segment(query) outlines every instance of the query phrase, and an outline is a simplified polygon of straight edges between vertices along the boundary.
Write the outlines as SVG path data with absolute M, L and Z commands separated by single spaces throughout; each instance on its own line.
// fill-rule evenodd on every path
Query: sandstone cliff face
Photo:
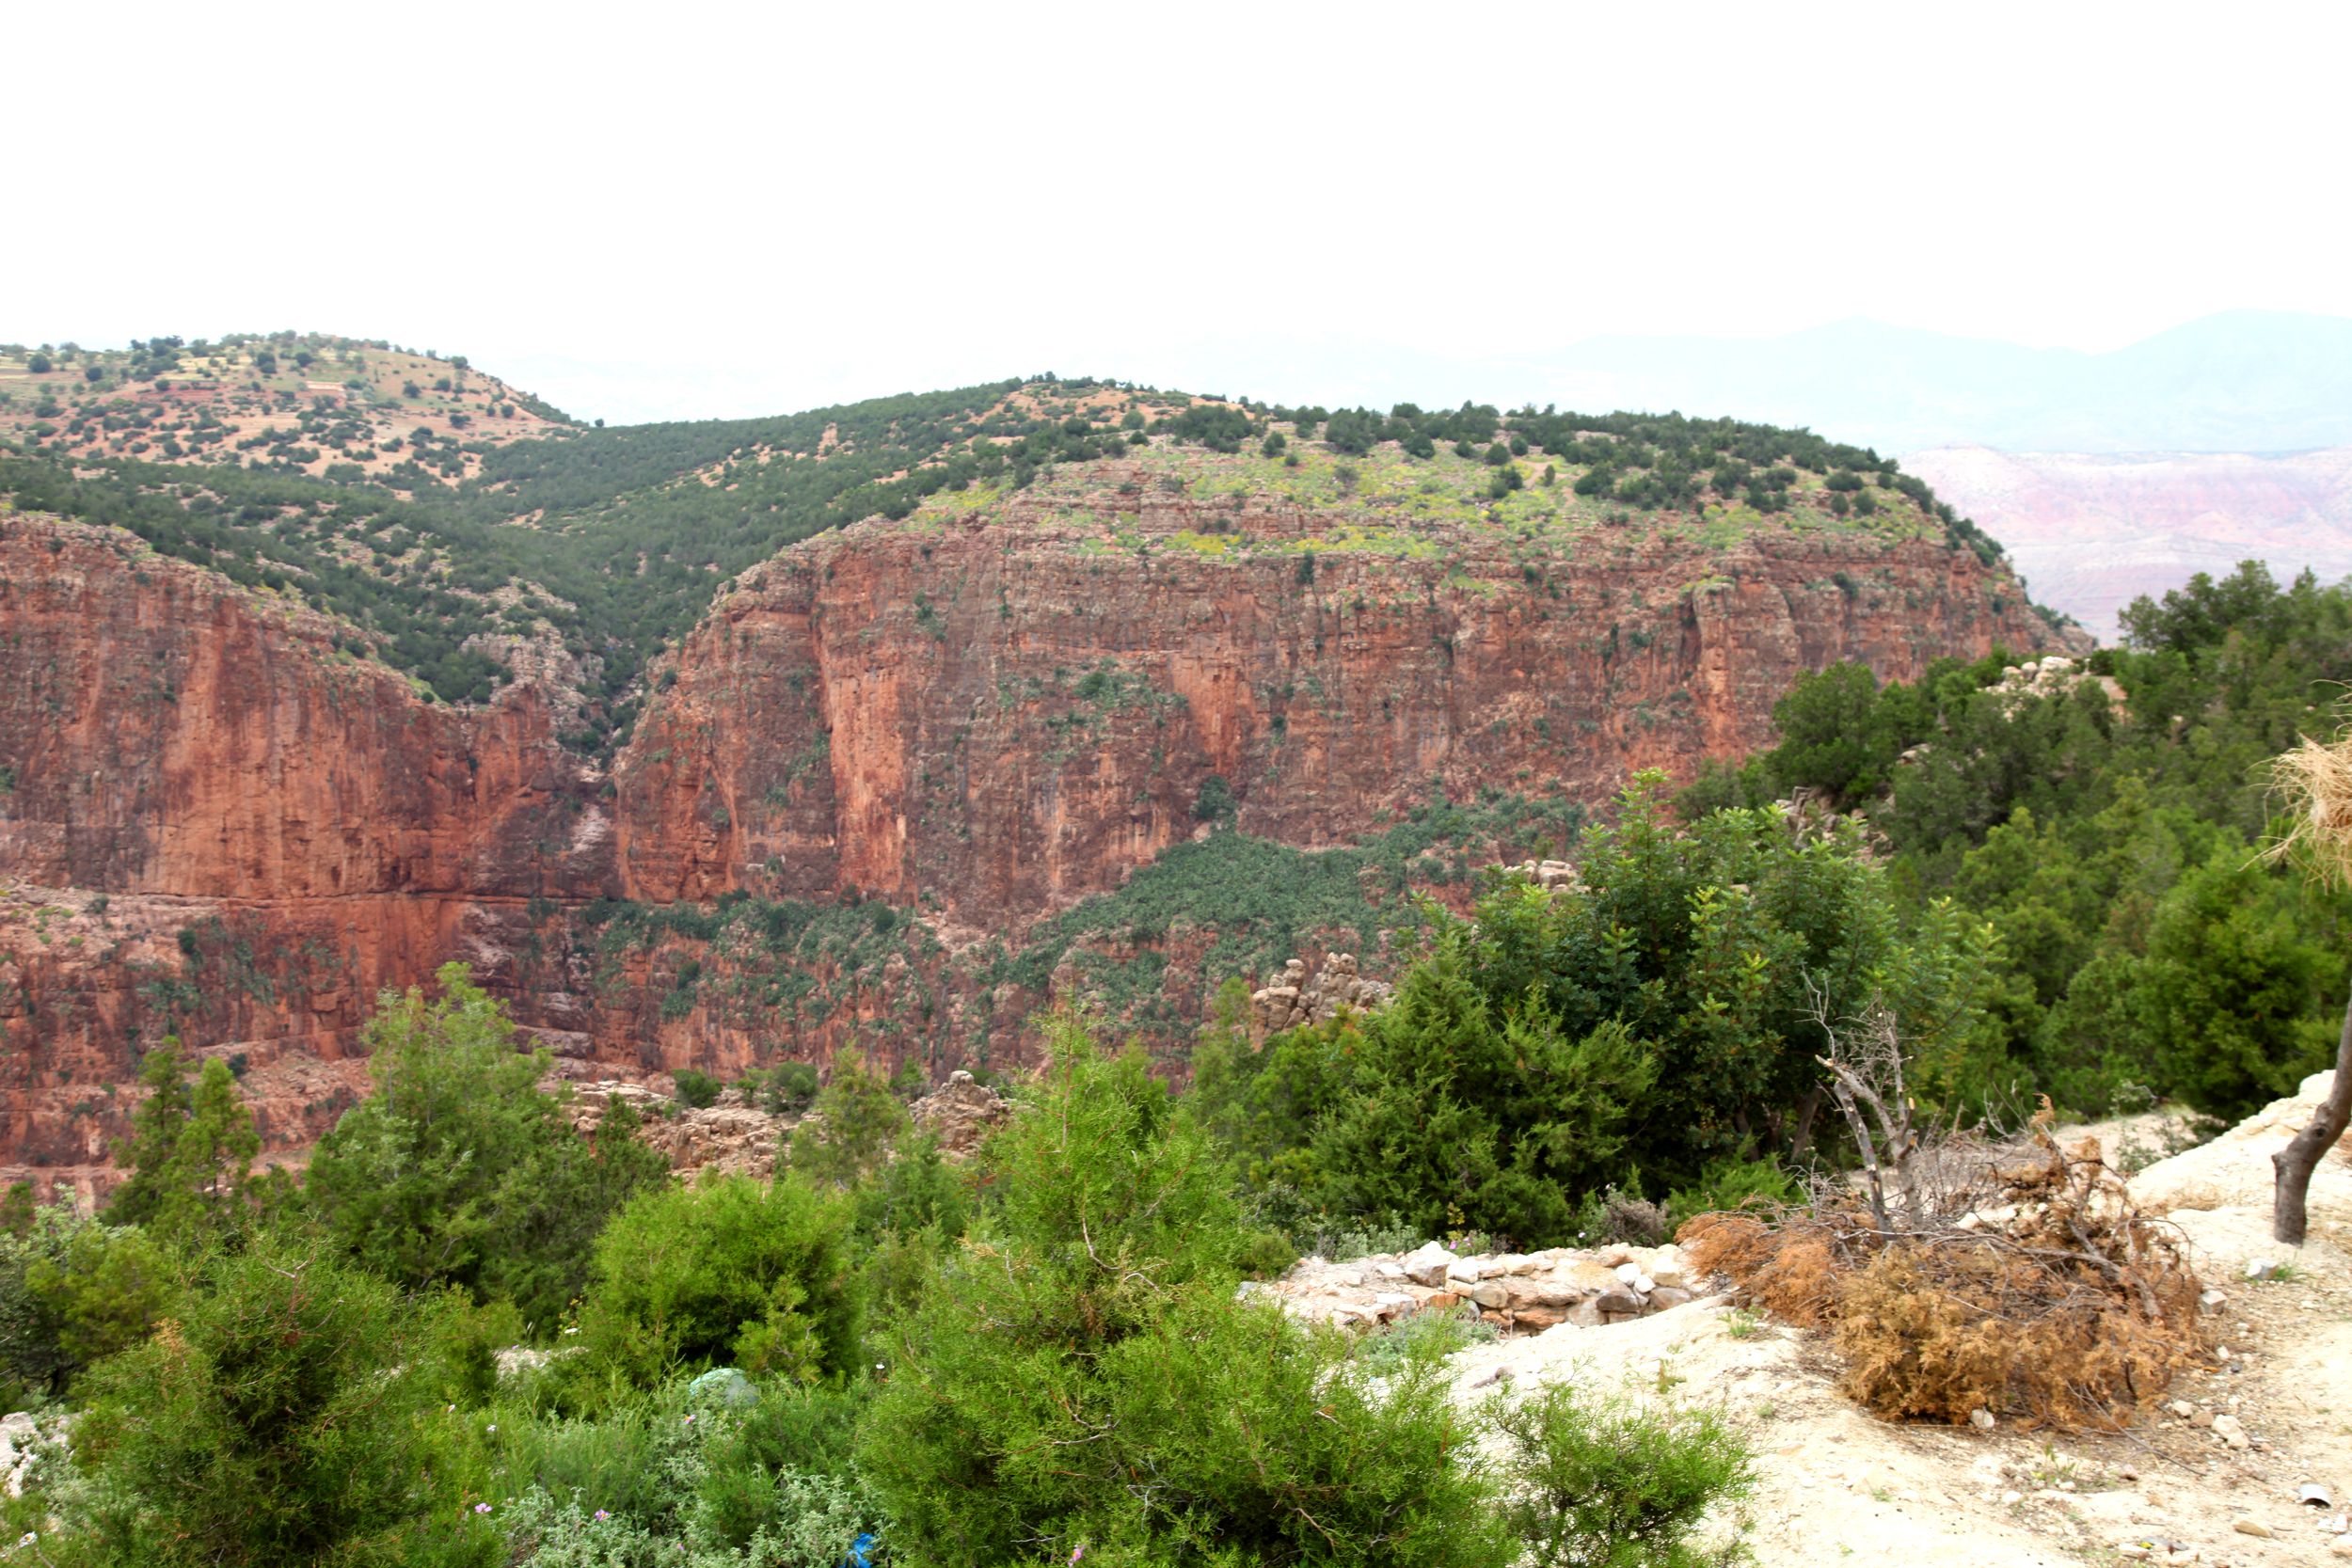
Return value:
M 32 883 L 241 900 L 429 895 L 518 897 L 596 883 L 602 829 L 573 765 L 554 745 L 546 706 L 529 687 L 480 710 L 460 712 L 421 703 L 395 672 L 335 654 L 333 624 L 289 602 L 151 553 L 127 533 L 0 517 L 0 610 L 9 678 L 0 691 L 0 760 L 14 781 L 0 820 L 0 867 Z
M 866 523 L 803 546 L 742 578 L 693 634 L 616 769 L 619 873 L 630 897 L 707 899 L 734 890 L 798 898 L 853 890 L 940 907 L 990 930 L 1104 888 L 1202 827 L 1195 809 L 1214 774 L 1232 791 L 1243 830 L 1308 847 L 1350 841 L 1436 787 L 1459 796 L 1488 785 L 1602 802 L 1644 767 L 1686 775 L 1705 757 L 1737 755 L 1770 739 L 1772 705 L 1796 671 L 1857 657 L 1889 677 L 1913 677 L 1934 657 L 2059 645 L 2008 577 L 1939 542 L 1767 534 L 1718 548 L 1700 538 L 1598 528 L 1571 537 L 1519 539 L 1486 528 L 1434 525 L 1386 553 L 1349 547 L 1352 515 L 1160 498 L 1137 487 L 1126 511 L 1079 512 L 1051 492 L 1013 502 L 998 517 Z
M 680 651 L 610 777 L 554 745 L 547 703 L 525 687 L 477 711 L 434 706 L 391 671 L 336 653 L 333 623 L 148 551 L 127 533 L 0 515 L 0 1175 L 97 1187 L 125 1121 L 139 1052 L 171 1031 L 238 1067 L 272 1151 L 299 1151 L 366 1085 L 356 1035 L 375 992 L 464 958 L 582 1076 L 643 1077 L 687 1065 L 730 1077 L 783 1054 L 817 1059 L 854 1037 L 891 1066 L 1017 1055 L 1023 1018 L 1050 989 L 979 957 L 1231 816 L 1246 832 L 1308 848 L 1349 843 L 1427 798 L 1495 790 L 1597 805 L 1646 766 L 1679 773 L 1768 739 L 1770 705 L 1796 671 L 1849 657 L 1905 677 L 1937 656 L 2058 645 L 2010 578 L 1927 536 L 1780 528 L 1506 527 L 1200 489 L 1142 459 L 1098 465 L 981 504 L 947 496 L 902 522 L 873 521 L 798 546 L 733 584 Z M 1155 962 L 1178 1038 L 1203 1005 L 1210 931 L 1129 933 L 1108 962 Z
M 421 703 L 398 673 L 336 653 L 331 622 L 152 552 L 128 533 L 0 515 L 0 1163 L 103 1168 L 143 1050 L 171 1031 L 233 1058 L 273 1147 L 307 1144 L 365 1081 L 364 1064 L 350 1060 L 358 1029 L 378 988 L 415 982 L 466 948 L 480 911 L 541 895 L 585 897 L 602 890 L 610 857 L 591 783 L 553 744 L 545 705 L 527 689 L 476 712 Z

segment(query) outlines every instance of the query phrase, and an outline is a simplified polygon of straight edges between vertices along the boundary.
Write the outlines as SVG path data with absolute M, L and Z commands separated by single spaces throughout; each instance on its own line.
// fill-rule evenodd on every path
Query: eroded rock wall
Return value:
M 103 1185 L 144 1050 L 170 1032 L 238 1067 L 274 1151 L 304 1148 L 366 1085 L 357 1035 L 374 994 L 463 958 L 580 1073 L 636 1078 L 688 1065 L 729 1078 L 781 1054 L 821 1059 L 845 1040 L 943 1072 L 986 1040 L 1017 1056 L 1026 1013 L 1044 999 L 966 960 L 1222 821 L 1302 848 L 1352 842 L 1438 790 L 1464 800 L 1490 788 L 1601 804 L 1643 767 L 1681 774 L 1769 739 L 1771 704 L 1797 671 L 1849 657 L 1906 677 L 1936 657 L 2058 645 L 2010 577 L 1938 542 L 1780 530 L 1725 544 L 1674 530 L 1606 527 L 1542 536 L 1456 523 L 1366 530 L 1363 517 L 1254 499 L 1169 495 L 1099 464 L 1084 498 L 1040 494 L 971 516 L 940 507 L 806 541 L 732 584 L 668 666 L 611 777 L 555 745 L 548 703 L 527 684 L 475 711 L 434 705 L 393 671 L 338 649 L 338 626 L 286 600 L 154 555 L 129 533 L 0 515 L 0 1171 Z M 1199 931 L 1166 935 L 1168 995 L 1203 1002 Z M 691 907 L 734 894 L 767 902 L 760 942 L 695 916 Z
M 1313 546 L 1347 534 L 1347 516 L 1142 499 L 1127 514 L 1076 515 L 1045 501 L 983 523 L 869 522 L 803 545 L 741 578 L 694 632 L 617 768 L 616 833 L 624 887 L 640 899 L 708 898 L 735 890 L 798 898 L 850 889 L 939 906 L 996 929 L 1120 880 L 1202 826 L 1197 809 L 1213 776 L 1231 791 L 1243 830 L 1307 847 L 1349 842 L 1438 787 L 1458 796 L 1494 785 L 1603 802 L 1645 767 L 1686 777 L 1704 757 L 1736 756 L 1771 739 L 1771 706 L 1797 671 L 1860 658 L 1889 679 L 1915 676 L 1932 657 L 2059 646 L 2010 578 L 1939 543 L 1775 534 L 1716 549 L 1700 539 L 1600 529 L 1571 541 L 1523 541 L 1481 529 L 1437 529 L 1393 553 Z

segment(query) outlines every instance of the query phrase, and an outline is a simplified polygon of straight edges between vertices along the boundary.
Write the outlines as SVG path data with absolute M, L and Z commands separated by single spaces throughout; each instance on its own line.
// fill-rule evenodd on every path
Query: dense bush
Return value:
M 94 1546 L 100 1560 L 126 1563 L 275 1566 L 352 1560 L 491 1564 L 498 1543 L 459 1508 L 445 1453 L 458 1439 L 438 1409 L 421 1320 L 389 1285 L 332 1257 L 271 1243 L 214 1262 L 166 1331 L 94 1369 L 88 1379 L 93 1402 L 75 1434 L 74 1453 L 91 1475 L 69 1540 Z
M 848 1373 L 856 1364 L 860 1312 L 849 1252 L 849 1206 L 791 1177 L 766 1183 L 743 1177 L 707 1176 L 693 1186 L 655 1188 L 641 1194 L 615 1216 L 596 1242 L 594 1275 L 580 1315 L 580 1339 L 592 1367 L 614 1370 L 639 1387 L 653 1387 L 676 1373 L 721 1366 L 804 1382 Z
M 0 1232 L 0 1395 L 19 1409 L 64 1393 L 72 1378 L 84 1367 L 142 1339 L 176 1298 L 179 1281 L 167 1256 L 141 1227 L 108 1226 L 81 1213 L 71 1202 L 57 1202 L 25 1213 L 22 1224 Z
M 1206 1135 L 1174 1117 L 1168 1093 L 1135 1054 L 1107 1060 L 1067 1023 L 1038 1097 L 991 1146 L 1001 1202 L 912 1321 L 886 1337 L 892 1366 L 860 1453 L 890 1515 L 892 1546 L 930 1563 L 977 1565 L 1075 1551 L 1125 1562 L 1249 1561 L 1466 1564 L 1494 1560 L 1502 1546 L 1440 1378 L 1416 1372 L 1377 1390 L 1349 1368 L 1342 1341 L 1311 1336 L 1271 1308 L 1234 1301 L 1235 1266 L 1248 1244 Z
M 694 1069 L 687 1068 L 675 1070 L 672 1075 L 678 1101 L 691 1108 L 705 1108 L 714 1103 L 723 1086 L 718 1080 Z
M 1984 1085 L 1994 1032 L 1990 934 L 1941 902 L 1905 918 L 1889 878 L 1851 833 L 1802 837 L 1769 811 L 1724 811 L 1682 827 L 1670 820 L 1648 776 L 1621 800 L 1616 822 L 1585 830 L 1577 885 L 1551 892 L 1506 879 L 1478 903 L 1475 927 L 1444 922 L 1385 1010 L 1279 1036 L 1257 1053 L 1213 1035 L 1197 1056 L 1194 1113 L 1232 1149 L 1255 1187 L 1298 1206 L 1263 1211 L 1294 1232 L 1341 1217 L 1400 1220 L 1426 1236 L 1484 1229 L 1530 1248 L 1576 1239 L 1579 1197 L 1612 1183 L 1660 1193 L 1716 1180 L 1756 1156 L 1804 1156 L 1822 1131 L 1818 1055 L 1827 1047 L 1821 1015 L 1837 1022 L 1875 1004 L 1891 1008 L 1922 1056 L 1915 1082 L 1956 1110 Z
M 516 1564 L 537 1568 L 739 1568 L 747 1562 L 784 1568 L 838 1568 L 852 1543 L 880 1524 L 876 1504 L 848 1465 L 848 1449 L 865 1398 L 857 1391 L 769 1382 L 734 1400 L 697 1397 L 676 1386 L 636 1403 L 607 1410 L 592 1420 L 508 1420 L 497 1469 L 513 1502 L 495 1511 Z
M 2239 1117 L 2324 1063 L 2346 978 L 2352 901 L 2253 859 L 2269 814 L 2259 765 L 2304 734 L 2327 730 L 2352 668 L 2352 592 L 2303 577 L 2282 587 L 2256 563 L 2221 579 L 2204 578 L 2123 612 L 2128 645 L 2096 654 L 2090 667 L 2121 687 L 2120 702 L 2092 680 L 2031 693 L 1999 689 L 2006 657 L 1937 663 L 1919 682 L 1880 684 L 1856 664 L 1801 678 L 1775 708 L 1781 744 L 1735 768 L 1704 776 L 1683 800 L 1691 814 L 1808 787 L 1836 806 L 1859 808 L 1894 853 L 1893 876 L 1916 906 L 1946 892 L 1999 936 L 1993 1010 L 2002 1040 L 1979 1086 L 2007 1086 L 2020 1103 L 2039 1090 L 2075 1113 L 2097 1115 L 2135 1085 L 2223 1117 Z
M 452 963 L 439 973 L 440 995 L 429 1001 L 421 990 L 384 994 L 364 1033 L 377 1088 L 323 1138 L 310 1163 L 308 1190 L 324 1229 L 355 1259 L 389 1279 L 412 1288 L 455 1283 L 480 1299 L 510 1299 L 540 1335 L 548 1334 L 587 1280 L 591 1248 L 607 1218 L 637 1191 L 667 1180 L 667 1162 L 637 1140 L 627 1106 L 615 1101 L 594 1143 L 573 1131 L 563 1101 L 537 1087 L 549 1061 L 544 1053 L 521 1053 L 501 1006 L 473 984 L 465 966 Z

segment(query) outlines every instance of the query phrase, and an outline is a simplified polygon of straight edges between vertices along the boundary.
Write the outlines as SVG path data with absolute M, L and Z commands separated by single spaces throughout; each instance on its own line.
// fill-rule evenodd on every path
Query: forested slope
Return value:
M 2261 859 L 2273 806 L 2266 764 L 2304 735 L 2330 735 L 2344 720 L 2344 681 L 2352 678 L 2352 590 L 2302 577 L 2283 586 L 2251 562 L 2221 580 L 2206 577 L 2123 611 L 2124 646 L 2096 653 L 2080 670 L 2006 673 L 2001 659 L 1943 664 L 1919 682 L 1883 684 L 1851 664 L 1801 678 L 1773 712 L 1783 738 L 1776 748 L 1701 781 L 1685 800 L 1692 811 L 1803 789 L 1865 816 L 1917 900 L 1944 897 L 1991 924 L 2003 952 L 2002 1047 L 1964 1069 L 1969 1088 L 1993 1095 L 2052 1092 L 2072 1109 L 2094 1114 L 2161 1093 L 2218 1115 L 2240 1117 L 2328 1061 L 2352 951 L 2352 906 L 2288 865 Z

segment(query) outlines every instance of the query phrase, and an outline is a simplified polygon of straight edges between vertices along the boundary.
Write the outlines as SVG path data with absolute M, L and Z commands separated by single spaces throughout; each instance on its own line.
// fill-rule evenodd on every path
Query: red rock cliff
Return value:
M 1350 841 L 1431 790 L 1558 790 L 1597 805 L 1645 767 L 1687 777 L 1702 758 L 1737 756 L 1771 738 L 1771 706 L 1797 671 L 1859 658 L 1888 678 L 1913 677 L 1934 657 L 2058 646 L 2009 576 L 1937 541 L 1772 531 L 1719 546 L 1697 536 L 1600 526 L 1565 536 L 1521 538 L 1486 526 L 1440 523 L 1367 543 L 1355 513 L 1169 499 L 1128 483 L 1124 507 L 1081 512 L 1052 491 L 1012 500 L 997 515 L 875 520 L 798 547 L 736 583 L 690 639 L 617 768 L 616 839 L 624 887 L 640 900 L 708 899 L 734 890 L 797 898 L 859 889 L 1009 932 L 1041 911 L 1104 888 L 1200 827 L 1193 808 L 1213 774 L 1227 783 L 1246 831 L 1309 847 Z M 1117 465 L 1096 485 L 1120 496 Z
M 877 520 L 798 546 L 733 584 L 680 650 L 609 781 L 555 745 L 546 703 L 525 687 L 475 712 L 432 705 L 392 671 L 337 652 L 332 622 L 151 552 L 127 533 L 0 516 L 0 1174 L 103 1184 L 142 1049 L 171 1030 L 239 1067 L 273 1149 L 305 1147 L 365 1085 L 355 1036 L 373 993 L 463 957 L 583 1069 L 642 1074 L 690 1064 L 730 1074 L 782 1053 L 819 1055 L 852 1036 L 943 1068 L 977 1039 L 1012 1038 L 1036 994 L 989 978 L 963 958 L 1195 838 L 1221 790 L 1247 832 L 1310 848 L 1351 841 L 1436 789 L 1465 799 L 1486 788 L 1599 804 L 1645 766 L 1680 773 L 1768 739 L 1770 705 L 1797 671 L 1852 657 L 1899 677 L 1937 656 L 2056 645 L 2010 578 L 1922 531 L 1576 524 L 1509 527 L 1477 515 L 1206 488 L 1148 452 L 996 497 L 945 497 L 900 523 Z M 1204 936 L 1168 937 L 1165 989 L 1197 1017 Z M 740 892 L 762 901 L 755 943 L 688 906 Z

